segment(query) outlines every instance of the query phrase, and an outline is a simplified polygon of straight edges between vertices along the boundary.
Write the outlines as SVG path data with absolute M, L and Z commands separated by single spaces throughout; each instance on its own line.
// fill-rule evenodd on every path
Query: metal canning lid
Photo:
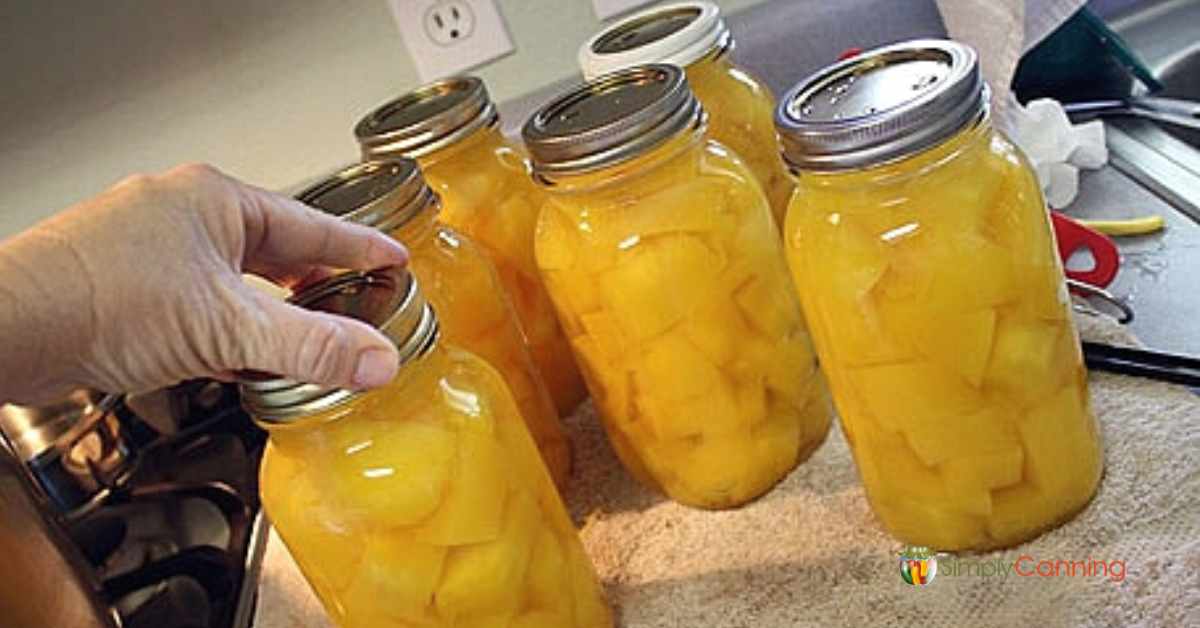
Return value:
M 439 326 L 435 313 L 424 297 L 411 273 L 399 267 L 389 267 L 370 271 L 347 272 L 317 283 L 294 295 L 289 302 L 307 309 L 342 315 L 362 321 L 377 328 L 397 346 L 401 367 L 424 355 L 436 344 Z M 248 412 L 257 419 L 271 423 L 287 423 L 340 404 L 364 393 L 344 389 L 300 382 L 292 379 L 263 375 L 252 379 L 244 378 L 240 384 L 243 404 Z
M 708 1 L 687 1 L 657 6 L 634 14 L 599 32 L 582 45 L 578 53 L 579 63 L 585 78 L 591 79 L 618 69 L 651 63 L 668 63 L 685 67 L 705 56 L 715 48 L 724 48 L 731 45 L 731 36 L 716 4 Z
M 967 45 L 947 40 L 915 40 L 868 51 L 817 72 L 788 91 L 776 108 L 776 124 L 783 148 L 784 160 L 798 170 L 829 171 L 867 167 L 908 156 L 940 143 L 987 113 L 987 94 L 975 51 Z
M 679 133 L 703 124 L 704 111 L 688 86 L 683 70 L 673 65 L 655 64 L 612 72 L 566 91 L 536 111 L 523 126 L 522 135 L 530 154 L 534 172 L 538 174 L 572 174 L 593 171 L 626 161 L 644 153 Z
M 296 195 L 296 199 L 315 208 L 348 221 L 369 226 L 387 232 L 405 223 L 429 204 L 436 201 L 436 197 L 425 181 L 416 163 L 409 158 L 381 161 L 364 162 L 344 169 L 313 185 Z
M 498 113 L 482 81 L 474 76 L 462 76 L 444 79 L 428 84 L 384 104 L 361 119 L 355 126 L 354 133 L 360 144 L 364 158 L 373 159 L 397 157 L 418 158 L 450 145 L 480 128 L 495 125 L 498 120 Z

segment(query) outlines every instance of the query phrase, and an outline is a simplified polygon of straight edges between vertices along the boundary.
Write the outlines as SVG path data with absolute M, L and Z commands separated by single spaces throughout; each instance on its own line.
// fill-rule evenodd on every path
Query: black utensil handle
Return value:
M 1083 342 L 1082 347 L 1086 365 L 1091 369 L 1146 378 L 1193 387 L 1200 387 L 1200 359 L 1193 357 L 1110 345 L 1092 342 Z

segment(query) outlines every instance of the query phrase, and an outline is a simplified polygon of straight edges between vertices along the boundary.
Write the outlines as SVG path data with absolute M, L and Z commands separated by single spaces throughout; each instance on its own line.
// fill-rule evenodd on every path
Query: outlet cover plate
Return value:
M 503 18 L 494 0 L 389 0 L 390 7 L 404 43 L 423 83 L 463 72 L 513 52 L 515 48 Z
M 604 20 L 621 14 L 651 3 L 654 0 L 592 0 L 593 9 L 596 15 L 599 19 Z

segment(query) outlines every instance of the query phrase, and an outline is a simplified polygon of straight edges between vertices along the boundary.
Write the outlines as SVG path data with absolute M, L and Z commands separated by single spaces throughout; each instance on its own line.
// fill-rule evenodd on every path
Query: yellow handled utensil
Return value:
M 1132 219 L 1112 220 L 1076 220 L 1081 224 L 1106 235 L 1115 236 L 1142 235 L 1156 232 L 1164 229 L 1164 218 L 1159 215 L 1149 215 Z

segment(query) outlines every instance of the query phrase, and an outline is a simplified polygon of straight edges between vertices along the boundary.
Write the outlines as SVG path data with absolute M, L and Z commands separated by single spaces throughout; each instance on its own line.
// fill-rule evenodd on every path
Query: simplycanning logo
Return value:
M 937 557 L 928 547 L 910 546 L 899 554 L 901 579 L 906 583 L 915 586 L 921 586 L 929 584 L 937 574 Z
M 1117 559 L 1107 560 L 1092 558 L 1077 560 L 1038 558 L 1025 552 L 1014 558 L 957 557 L 946 553 L 935 552 L 926 547 L 910 546 L 900 553 L 900 570 L 902 580 L 909 585 L 918 586 L 928 585 L 939 573 L 943 578 L 974 577 L 1006 579 L 1013 576 L 1021 578 L 1103 578 L 1115 583 L 1122 583 L 1126 577 L 1126 561 Z

